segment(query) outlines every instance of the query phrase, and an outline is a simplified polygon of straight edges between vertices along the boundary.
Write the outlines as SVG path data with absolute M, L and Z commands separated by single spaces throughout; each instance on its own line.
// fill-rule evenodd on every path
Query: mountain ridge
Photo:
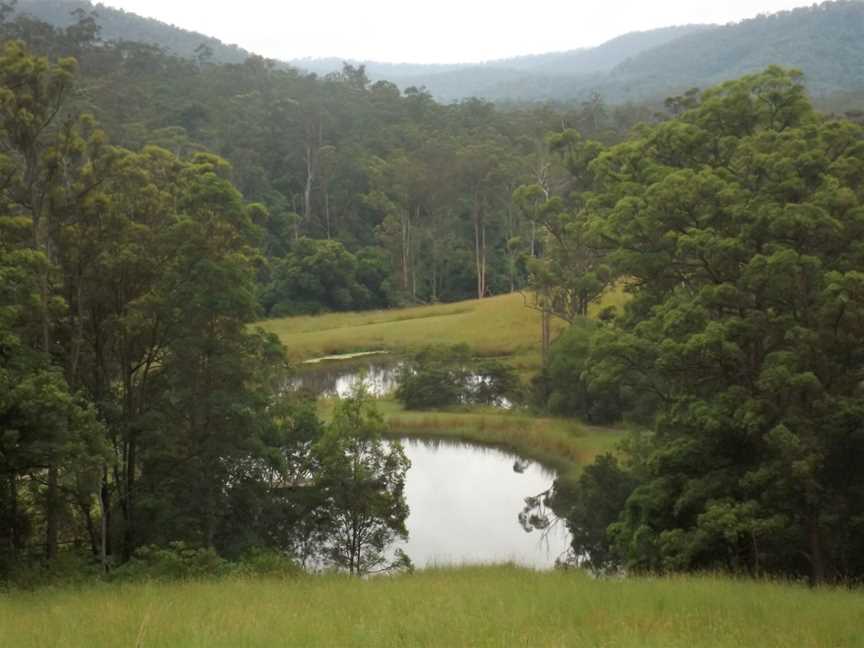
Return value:
M 809 90 L 818 97 L 864 90 L 864 0 L 832 0 L 821 4 L 768 14 L 724 25 L 684 25 L 624 34 L 595 47 L 511 57 L 476 63 L 431 64 L 378 62 L 336 58 L 307 58 L 274 62 L 320 76 L 341 71 L 343 64 L 364 65 L 370 81 L 390 81 L 403 90 L 410 87 L 425 88 L 435 99 L 447 103 L 472 97 L 501 102 L 583 101 L 598 93 L 608 103 L 654 102 L 694 87 L 704 88 L 775 64 L 802 69 Z M 72 11 L 96 12 L 102 39 L 136 41 L 156 45 L 175 55 L 215 63 L 242 63 L 254 54 L 236 45 L 227 45 L 215 38 L 88 0 L 19 0 L 17 11 L 62 28 L 75 22 Z

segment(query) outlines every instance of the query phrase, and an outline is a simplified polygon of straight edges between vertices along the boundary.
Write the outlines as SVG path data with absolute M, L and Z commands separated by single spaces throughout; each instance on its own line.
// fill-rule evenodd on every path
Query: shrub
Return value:
M 493 360 L 477 360 L 473 358 L 470 348 L 464 344 L 450 347 L 442 346 L 429 347 L 414 355 L 400 370 L 396 396 L 407 409 L 432 409 L 472 404 L 499 405 L 506 399 L 512 401 L 518 396 L 520 389 L 519 378 L 513 368 Z
M 222 575 L 228 572 L 228 563 L 211 548 L 196 548 L 181 542 L 174 542 L 165 547 L 155 546 L 146 546 L 138 549 L 131 560 L 116 570 L 113 575 L 120 580 L 152 579 L 157 580 L 177 580 L 194 579 Z

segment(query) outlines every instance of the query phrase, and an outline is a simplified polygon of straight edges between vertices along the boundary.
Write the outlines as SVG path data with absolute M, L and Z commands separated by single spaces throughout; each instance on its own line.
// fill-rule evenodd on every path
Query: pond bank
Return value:
M 395 438 L 437 439 L 467 442 L 502 449 L 556 470 L 563 479 L 577 477 L 581 468 L 599 454 L 614 451 L 616 446 L 627 434 L 626 428 L 619 426 L 602 427 L 586 425 L 574 420 L 545 417 L 536 417 L 488 408 L 459 411 L 407 411 L 394 399 L 379 399 L 378 405 L 388 425 L 388 436 Z M 318 404 L 323 418 L 328 419 L 334 403 L 326 398 Z

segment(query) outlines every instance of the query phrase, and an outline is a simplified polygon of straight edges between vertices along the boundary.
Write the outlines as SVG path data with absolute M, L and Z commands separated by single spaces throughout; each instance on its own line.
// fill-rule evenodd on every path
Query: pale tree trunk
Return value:
M 26 155 L 27 164 L 26 181 L 29 186 L 29 198 L 32 221 L 34 248 L 45 255 L 49 262 L 53 261 L 48 224 L 42 209 L 44 195 L 37 189 L 36 179 L 38 162 L 34 153 Z M 58 546 L 59 505 L 58 468 L 52 463 L 48 468 L 48 486 L 46 496 L 46 559 L 51 560 L 56 557 Z M 50 290 L 48 269 L 40 274 L 39 281 L 41 308 L 40 318 L 42 351 L 49 357 L 51 352 L 51 338 L 49 312 Z
M 417 269 L 416 265 L 417 256 L 413 247 L 415 243 L 412 238 L 411 244 L 412 248 L 411 253 L 411 268 L 412 290 L 412 296 L 416 301 L 417 295 Z M 418 205 L 415 209 L 415 216 L 414 223 L 420 223 L 420 208 Z
M 476 199 L 472 211 L 472 217 L 474 229 L 475 251 L 475 267 L 478 299 L 484 299 L 486 291 L 486 254 L 485 227 L 482 217 L 482 211 Z
M 411 243 L 411 233 L 410 214 L 407 210 L 402 212 L 402 253 L 401 257 L 402 285 L 403 290 L 407 292 L 409 288 L 409 279 L 411 263 L 411 253 L 410 249 Z
M 327 240 L 330 240 L 332 235 L 331 228 L 331 217 L 329 195 L 329 191 L 326 187 L 326 183 L 325 182 L 324 201 L 324 206 L 326 229 L 326 236 Z
M 307 142 L 305 149 L 306 179 L 304 191 L 304 221 L 307 223 L 311 222 L 312 216 L 312 192 L 315 175 L 315 166 L 314 161 L 313 146 Z

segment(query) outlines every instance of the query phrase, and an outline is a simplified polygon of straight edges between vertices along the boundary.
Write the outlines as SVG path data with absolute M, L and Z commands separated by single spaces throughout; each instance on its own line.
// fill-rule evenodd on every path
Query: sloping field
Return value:
M 0 595 L 0 647 L 13 648 L 60 646 L 64 648 L 139 647 L 361 647 L 600 647 L 696 648 L 701 647 L 819 648 L 864 646 L 864 595 L 859 591 L 809 590 L 805 587 L 714 578 L 595 580 L 577 571 L 544 573 L 504 566 L 421 571 L 412 575 L 361 580 L 338 576 L 302 577 L 286 580 L 254 578 L 172 584 L 106 585 Z
M 378 350 L 397 352 L 412 351 L 431 344 L 468 344 L 482 355 L 508 357 L 509 362 L 519 369 L 534 369 L 540 365 L 541 314 L 525 306 L 526 298 L 519 293 L 485 299 L 403 309 L 295 317 L 264 321 L 260 324 L 264 329 L 277 334 L 287 348 L 291 358 L 298 361 L 324 356 Z M 553 332 L 562 331 L 565 325 L 559 320 L 553 320 Z
M 323 356 L 377 350 L 401 352 L 414 350 L 430 344 L 453 344 L 466 343 L 483 355 L 494 356 L 509 356 L 512 363 L 519 368 L 531 368 L 539 365 L 541 332 L 541 318 L 539 313 L 525 306 L 525 298 L 518 293 L 488 299 L 402 309 L 294 317 L 262 322 L 261 327 L 279 336 L 293 359 L 302 360 Z M 553 325 L 557 331 L 563 329 L 564 323 L 556 320 Z

